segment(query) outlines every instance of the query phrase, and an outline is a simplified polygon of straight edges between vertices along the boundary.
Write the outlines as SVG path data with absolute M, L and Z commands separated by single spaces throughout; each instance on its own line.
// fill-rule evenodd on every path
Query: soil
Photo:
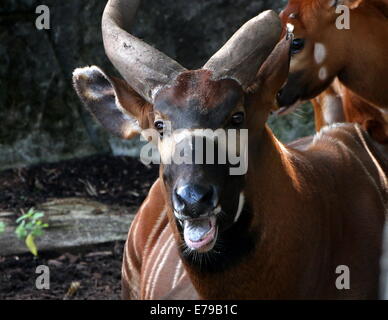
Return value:
M 16 300 L 57 299 L 69 299 L 109 300 L 120 299 L 121 287 L 120 281 L 121 277 L 121 268 L 122 254 L 124 242 L 118 242 L 91 247 L 90 251 L 65 253 L 61 254 L 57 253 L 41 253 L 37 259 L 30 254 L 20 256 L 0 257 L 0 300 L 9 299 Z M 48 290 L 44 289 L 37 289 L 36 284 L 37 277 L 42 274 L 35 269 L 40 265 L 48 266 L 50 286 Z
M 93 199 L 106 204 L 112 204 L 124 206 L 139 206 L 148 192 L 158 173 L 158 166 L 146 166 L 136 159 L 128 157 L 115 157 L 104 155 L 55 163 L 45 164 L 28 168 L 11 169 L 0 172 L 0 211 L 11 211 L 23 209 L 27 209 L 52 198 L 80 197 Z
M 29 168 L 13 169 L 0 172 L 0 211 L 11 211 L 22 212 L 51 198 L 72 197 L 90 198 L 109 205 L 134 206 L 139 206 L 144 199 L 150 187 L 156 178 L 158 171 L 157 166 L 145 166 L 137 160 L 129 157 L 114 157 L 107 155 L 103 155 L 51 164 L 45 164 Z M 17 256 L 0 257 L 0 299 L 120 299 L 121 260 L 124 242 L 115 242 L 83 249 L 83 251 L 59 252 L 43 252 L 36 258 L 29 254 Z M 50 290 L 37 290 L 35 283 L 37 277 L 36 268 L 39 264 L 49 266 L 50 274 Z

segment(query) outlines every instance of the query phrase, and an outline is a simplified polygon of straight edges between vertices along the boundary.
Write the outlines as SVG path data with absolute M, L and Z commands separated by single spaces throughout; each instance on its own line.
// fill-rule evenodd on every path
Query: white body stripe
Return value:
M 147 253 L 149 248 L 151 244 L 151 242 L 155 235 L 157 230 L 159 229 L 161 224 L 162 224 L 167 209 L 164 209 L 159 217 L 152 230 L 147 240 L 144 251 L 145 252 Z M 154 246 L 150 252 L 143 270 L 149 270 L 149 266 L 152 261 L 154 261 L 152 258 L 155 253 L 155 250 L 156 246 Z M 144 296 L 146 297 L 148 288 L 149 288 L 150 283 L 151 279 L 151 276 L 149 276 L 146 283 L 145 288 L 145 292 Z M 168 228 L 165 228 L 160 236 L 164 235 L 163 234 Z
M 171 289 L 174 289 L 178 283 L 178 281 L 180 274 L 182 270 L 183 264 L 181 259 L 180 258 L 176 268 L 173 280 Z
M 144 252 L 147 252 L 149 248 L 150 244 L 150 243 L 152 240 L 163 221 L 164 216 L 166 215 L 167 209 L 165 208 L 166 209 L 162 210 L 161 214 L 158 218 L 154 226 L 151 231 L 149 236 L 145 245 Z
M 150 294 L 155 283 L 154 278 L 154 274 L 155 274 L 158 263 L 159 262 L 161 257 L 164 253 L 169 243 L 167 240 L 163 245 L 161 249 L 159 250 L 158 251 L 159 247 L 155 246 L 152 251 L 152 255 L 149 257 L 149 261 L 153 262 L 152 263 L 151 271 L 149 275 L 146 283 L 144 296 L 146 299 L 150 299 Z M 161 235 L 162 236 L 168 228 L 167 228 L 165 229 L 164 229 Z M 154 258 L 154 253 L 157 253 L 156 258 Z M 150 270 L 148 264 L 146 270 Z M 172 237 L 172 235 L 169 236 Z
M 154 274 L 151 288 L 149 298 L 153 300 L 154 296 L 155 287 L 161 271 L 165 264 L 169 256 L 171 251 L 174 247 L 174 243 L 173 235 L 171 234 L 162 249 L 161 252 L 163 251 L 163 257 L 159 264 L 159 255 L 156 261 L 158 265 Z

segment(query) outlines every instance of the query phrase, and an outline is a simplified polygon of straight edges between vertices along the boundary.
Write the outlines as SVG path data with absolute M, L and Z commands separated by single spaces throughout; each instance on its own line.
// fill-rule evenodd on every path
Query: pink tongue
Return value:
M 191 242 L 200 242 L 207 234 L 211 229 L 213 227 L 209 218 L 206 219 L 194 220 L 185 221 L 184 226 L 184 234 L 185 240 L 189 240 Z

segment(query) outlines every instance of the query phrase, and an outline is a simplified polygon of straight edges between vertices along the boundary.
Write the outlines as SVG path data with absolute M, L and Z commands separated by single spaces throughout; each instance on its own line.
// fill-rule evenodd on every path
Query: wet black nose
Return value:
M 217 206 L 218 202 L 218 198 L 215 186 L 210 185 L 204 186 L 205 185 L 190 184 L 186 184 L 186 185 L 176 188 L 173 194 L 173 204 L 175 211 L 181 215 L 186 216 L 190 218 L 197 218 L 202 215 L 208 214 Z

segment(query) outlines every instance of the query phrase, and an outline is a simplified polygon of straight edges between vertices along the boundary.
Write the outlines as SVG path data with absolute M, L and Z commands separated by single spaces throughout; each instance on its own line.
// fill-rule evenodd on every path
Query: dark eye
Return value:
M 154 122 L 154 126 L 161 136 L 163 136 L 164 126 L 165 128 L 164 122 L 160 120 L 158 120 Z
M 291 50 L 292 54 L 295 54 L 301 51 L 304 47 L 305 42 L 304 39 L 299 38 L 292 40 Z
M 241 124 L 242 122 L 243 124 L 244 118 L 244 113 L 242 112 L 238 112 L 234 114 L 231 119 L 232 124 L 237 125 Z

